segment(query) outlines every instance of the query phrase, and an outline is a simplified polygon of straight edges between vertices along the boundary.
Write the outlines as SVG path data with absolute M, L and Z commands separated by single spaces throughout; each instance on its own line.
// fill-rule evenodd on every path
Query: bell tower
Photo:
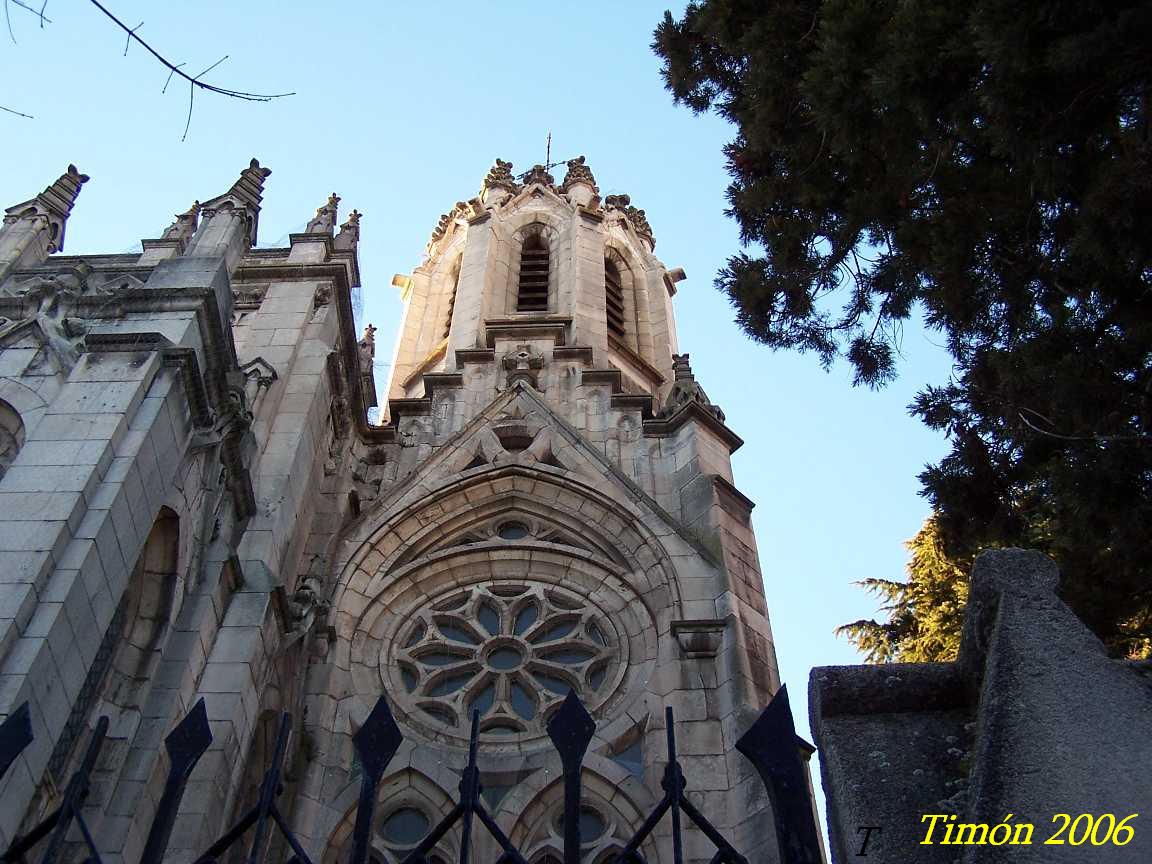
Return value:
M 478 197 L 458 203 L 440 219 L 426 250 L 426 260 L 409 275 L 395 278 L 407 302 L 388 397 L 409 399 L 421 393 L 423 373 L 457 370 L 459 352 L 494 349 L 503 359 L 516 343 L 538 344 L 551 372 L 562 371 L 550 361 L 556 347 L 562 359 L 580 358 L 582 368 L 619 375 L 619 392 L 651 395 L 656 404 L 667 394 L 673 379 L 672 357 L 677 350 L 671 299 L 683 271 L 668 271 L 653 254 L 655 240 L 644 211 L 632 206 L 628 195 L 601 197 L 592 173 L 582 157 L 570 161 L 562 184 L 540 165 L 516 179 L 510 163 L 498 160 L 486 176 Z M 559 407 L 568 400 L 558 394 L 547 401 Z
M 739 849 L 774 849 L 768 803 L 753 771 L 733 747 L 780 685 L 748 501 L 734 483 L 729 455 L 742 444 L 696 380 L 676 337 L 672 302 L 684 271 L 670 270 L 656 257 L 653 227 L 626 194 L 602 197 L 584 157 L 570 161 L 560 183 L 542 165 L 516 176 L 510 163 L 497 159 L 474 198 L 459 202 L 438 221 L 420 266 L 393 279 L 405 302 L 389 383 L 385 425 L 366 433 L 352 468 L 355 501 L 350 520 L 320 551 L 332 630 L 327 653 L 313 663 L 307 682 L 308 730 L 316 755 L 301 783 L 299 803 L 310 816 L 317 860 L 345 861 L 351 840 L 358 768 L 351 739 L 384 691 L 405 739 L 379 790 L 374 854 L 383 861 L 400 861 L 450 806 L 466 758 L 471 715 L 479 712 L 479 774 L 494 818 L 532 864 L 562 860 L 563 782 L 545 727 L 571 689 L 587 707 L 597 726 L 583 769 L 585 862 L 599 862 L 617 850 L 663 794 L 665 707 L 675 709 L 684 772 L 698 805 Z M 657 829 L 641 850 L 648 861 L 672 861 L 667 827 Z M 456 860 L 460 837 L 449 832 L 428 860 Z M 710 860 L 715 848 L 695 833 L 686 851 L 688 860 Z M 472 835 L 476 861 L 500 858 L 485 836 Z

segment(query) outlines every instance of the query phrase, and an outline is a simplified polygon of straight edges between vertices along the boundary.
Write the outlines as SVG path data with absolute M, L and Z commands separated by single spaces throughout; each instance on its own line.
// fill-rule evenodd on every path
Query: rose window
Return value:
M 400 631 L 400 648 L 394 652 L 393 666 L 418 716 L 467 735 L 473 710 L 479 711 L 482 734 L 511 735 L 543 731 L 551 713 L 571 688 L 591 710 L 603 700 L 617 671 L 618 652 L 611 637 L 614 629 L 578 594 L 556 586 L 495 583 L 457 590 L 420 611 Z

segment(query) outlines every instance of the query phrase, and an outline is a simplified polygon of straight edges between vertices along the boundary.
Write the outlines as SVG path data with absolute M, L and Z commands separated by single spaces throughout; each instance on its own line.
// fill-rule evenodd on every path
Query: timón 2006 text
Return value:
M 926 835 L 919 845 L 1031 845 L 1033 841 L 1034 825 L 1030 823 L 1013 823 L 1014 814 L 1010 814 L 998 824 L 956 822 L 958 817 L 953 814 L 924 814 L 920 822 L 928 822 Z M 1055 833 L 1043 841 L 1044 845 L 1083 845 L 1087 843 L 1094 846 L 1112 845 L 1124 846 L 1134 838 L 1134 829 L 1129 823 L 1140 814 L 1131 814 L 1118 820 L 1115 814 L 1107 813 L 1096 816 L 1089 814 L 1076 815 L 1058 813 L 1053 816 L 1052 823 L 1060 823 Z M 942 839 L 932 840 L 938 826 L 943 826 Z

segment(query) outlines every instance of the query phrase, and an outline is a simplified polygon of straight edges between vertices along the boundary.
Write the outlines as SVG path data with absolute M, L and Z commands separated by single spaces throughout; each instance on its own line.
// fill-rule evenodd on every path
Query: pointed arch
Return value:
M 180 524 L 178 514 L 165 506 L 160 509 L 85 677 L 83 685 L 50 755 L 42 785 L 30 808 L 28 816 L 35 818 L 61 791 L 99 716 L 109 716 L 110 726 L 97 769 L 98 775 L 115 776 L 137 729 L 170 631 L 180 564 Z
M 25 427 L 18 411 L 6 401 L 0 399 L 0 480 L 2 480 L 9 466 L 13 463 L 25 440 Z
M 453 806 L 454 798 L 432 778 L 417 768 L 405 767 L 383 777 L 377 793 L 374 826 L 370 841 L 370 855 L 383 864 L 397 864 Z M 337 864 L 350 858 L 357 800 L 354 794 L 342 807 L 343 815 L 330 835 L 320 864 Z M 428 856 L 429 860 L 453 861 L 458 859 L 459 840 L 458 829 L 454 828 L 442 839 Z M 348 791 L 355 793 L 358 784 L 353 784 Z

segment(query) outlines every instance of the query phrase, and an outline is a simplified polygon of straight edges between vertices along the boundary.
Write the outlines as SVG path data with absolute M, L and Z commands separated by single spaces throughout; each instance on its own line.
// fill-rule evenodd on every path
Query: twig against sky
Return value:
M 212 85 L 200 80 L 206 74 L 229 57 L 226 55 L 197 75 L 192 77 L 182 70 L 184 63 L 173 64 L 136 33 L 144 25 L 143 20 L 134 28 L 128 26 L 97 0 L 89 0 L 92 4 L 114 23 L 126 33 L 125 56 L 132 41 L 137 43 L 170 71 L 162 91 L 165 92 L 172 77 L 176 76 L 188 82 L 189 86 L 189 105 L 185 128 L 181 141 L 186 140 L 193 112 L 195 92 L 199 89 L 240 100 L 265 102 L 295 94 L 292 92 L 269 94 L 257 93 Z
M 265 102 L 293 95 L 295 91 L 280 93 L 258 93 L 214 85 L 203 81 L 202 77 L 228 59 L 227 54 L 194 77 L 181 70 L 185 63 L 174 64 L 137 34 L 144 24 L 144 20 L 134 27 L 129 27 L 104 5 L 96 0 L 89 0 L 95 7 L 126 34 L 124 56 L 126 56 L 133 41 L 141 46 L 154 58 L 170 71 L 161 92 L 165 93 L 173 76 L 181 78 L 189 84 L 189 108 L 182 140 L 186 140 L 191 121 L 195 94 L 198 89 L 239 100 Z M 17 44 L 10 21 L 9 2 L 37 16 L 41 27 L 52 21 L 44 15 L 48 0 L 44 0 L 39 10 L 21 0 L 4 0 L 4 13 L 9 36 L 13 44 Z M 32 119 L 31 115 L 0 105 L 0 110 L 22 117 Z

